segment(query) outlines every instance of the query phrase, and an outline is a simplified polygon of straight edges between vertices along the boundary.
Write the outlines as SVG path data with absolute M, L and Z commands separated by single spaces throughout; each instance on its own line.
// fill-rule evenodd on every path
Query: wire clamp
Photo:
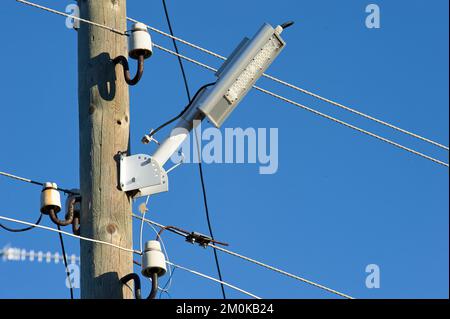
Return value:
M 186 241 L 191 243 L 193 244 L 197 243 L 199 245 L 204 248 L 208 248 L 209 244 L 213 243 L 225 246 L 229 246 L 228 245 L 227 243 L 222 243 L 214 240 L 210 237 L 200 233 L 196 232 L 192 232 L 187 235 L 186 236 Z
M 141 140 L 142 143 L 144 144 L 148 144 L 152 142 L 157 143 L 155 144 L 160 145 L 160 142 L 154 138 L 152 133 L 155 131 L 152 129 L 149 134 L 144 135 L 144 136 Z

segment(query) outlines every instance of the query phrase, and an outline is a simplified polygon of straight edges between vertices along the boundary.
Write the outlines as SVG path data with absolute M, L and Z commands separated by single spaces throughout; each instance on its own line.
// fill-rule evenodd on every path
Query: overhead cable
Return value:
M 323 117 L 370 136 L 411 153 L 426 159 L 443 166 L 449 167 L 449 164 L 422 153 L 380 136 L 362 129 L 353 125 L 315 110 L 277 94 L 254 85 L 254 88 L 264 93 L 290 104 L 297 106 Z M 127 31 L 120 31 L 110 27 L 84 19 L 81 19 L 68 14 L 23 0 L 16 0 L 16 1 L 50 12 L 73 18 L 79 21 L 103 28 L 112 32 L 126 36 L 128 36 Z M 203 67 L 216 73 L 217 69 L 193 59 L 168 49 L 154 43 L 153 46 L 165 52 L 172 54 L 192 63 Z M 442 146 L 446 149 L 449 148 L 440 144 L 440 148 Z

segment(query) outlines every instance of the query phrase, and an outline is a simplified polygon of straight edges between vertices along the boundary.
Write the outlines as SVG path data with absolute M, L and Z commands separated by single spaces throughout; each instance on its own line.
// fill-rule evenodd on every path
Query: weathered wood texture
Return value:
M 125 82 L 121 66 L 116 67 L 116 72 L 111 60 L 119 55 L 127 56 L 127 41 L 125 37 L 100 28 L 82 23 L 78 32 L 79 106 L 80 150 L 80 186 L 82 198 L 81 235 L 96 239 L 110 242 L 125 247 L 132 248 L 131 202 L 129 198 L 118 189 L 118 170 L 117 153 L 129 151 L 129 98 L 128 87 Z M 133 298 L 132 291 L 120 283 L 119 279 L 133 270 L 133 254 L 108 246 L 81 241 L 81 298 Z M 122 30 L 126 30 L 126 0 L 78 0 L 81 17 Z

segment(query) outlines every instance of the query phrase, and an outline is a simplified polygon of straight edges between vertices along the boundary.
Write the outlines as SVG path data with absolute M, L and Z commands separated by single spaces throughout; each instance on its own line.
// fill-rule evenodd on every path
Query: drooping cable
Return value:
M 63 231 L 40 225 L 37 225 L 24 221 L 3 216 L 0 215 L 0 220 L 3 220 L 16 223 L 30 226 L 33 225 L 37 228 L 45 230 L 60 233 L 72 237 L 77 238 L 81 240 L 88 241 L 113 247 L 121 250 L 134 253 L 139 255 L 143 254 L 139 251 L 134 250 L 110 243 L 86 237 L 76 235 Z M 198 275 L 216 282 L 221 282 L 225 285 L 231 288 L 241 292 L 245 293 L 254 297 L 259 298 L 241 289 L 227 283 L 205 275 L 198 272 L 194 272 Z M 279 270 L 274 267 L 264 264 L 264 267 L 270 270 L 273 270 L 297 280 L 301 281 L 305 280 L 303 278 L 296 276 L 284 271 Z M 245 260 L 256 263 L 258 265 L 262 266 L 262 263 L 256 261 L 247 257 L 238 254 L 223 248 L 220 249 L 223 251 L 229 253 L 234 256 L 245 259 Z M 188 271 L 192 271 L 186 268 L 175 264 L 167 260 L 166 263 L 176 268 L 179 268 Z M 156 226 L 161 228 L 165 226 L 150 220 L 146 219 L 145 221 Z M 339 293 L 339 295 L 346 296 L 350 299 L 354 299 L 346 294 Z M 321 287 L 328 288 L 316 283 L 315 287 Z M 219 248 L 217 246 L 213 247 L 215 245 L 210 245 L 214 250 Z M 141 217 L 133 214 L 134 218 L 140 219 Z M 326 291 L 337 292 L 329 288 Z M 140 266 L 140 263 L 133 261 L 136 265 Z M 168 230 L 175 233 L 177 231 Z
M 355 109 L 322 96 L 292 84 L 268 74 L 263 74 L 262 76 L 277 83 L 324 102 L 340 108 L 357 115 L 397 131 L 428 143 L 443 149 L 449 151 L 449 147 L 440 143 L 434 141 L 412 132 L 401 128 L 397 126 L 364 113 Z M 152 31 L 193 48 L 207 54 L 225 61 L 227 58 L 221 55 L 185 40 L 174 36 L 147 24 L 147 28 Z M 135 23 L 139 21 L 132 18 L 128 17 L 127 20 Z M 290 22 L 284 23 L 284 29 L 292 25 Z
M 127 285 L 128 287 L 128 282 L 131 281 L 133 281 L 134 285 L 134 289 L 135 299 L 142 299 L 141 290 L 141 283 L 139 275 L 138 275 L 135 273 L 130 273 L 121 278 L 120 280 L 123 285 Z
M 288 272 L 267 264 L 261 262 L 246 256 L 237 253 L 225 248 L 216 245 L 212 243 L 210 243 L 207 245 L 215 250 L 219 250 L 230 255 L 244 260 L 269 270 L 310 285 L 315 287 L 337 295 L 349 299 L 355 299 L 347 294 L 346 294 L 330 288 L 312 281 Z M 183 237 L 186 238 L 184 231 L 182 232 L 178 231 L 177 228 L 170 228 L 154 221 L 146 219 L 147 224 L 153 225 L 161 229 L 164 229 Z M 132 214 L 133 217 L 137 219 L 141 219 L 139 215 Z
M 39 217 L 33 226 L 29 226 L 24 228 L 17 229 L 11 228 L 6 226 L 1 223 L 0 222 L 0 227 L 7 231 L 15 233 L 24 232 L 28 231 L 36 227 L 36 226 L 34 225 L 39 225 L 42 219 L 42 214 L 40 214 Z
M 62 234 L 60 231 L 58 234 L 62 252 L 65 269 L 70 291 L 70 298 L 73 299 L 74 299 L 73 288 L 68 267 L 67 259 L 64 242 L 63 239 Z M 58 230 L 61 231 L 60 225 L 57 225 Z
M 271 91 L 267 90 L 256 85 L 254 85 L 253 88 L 263 93 L 273 97 L 282 101 L 286 103 L 294 105 L 310 112 L 314 114 L 322 117 L 356 131 L 367 135 L 398 148 L 416 155 L 440 165 L 444 166 L 448 168 L 449 164 L 430 156 L 383 137 L 366 130 L 333 117 L 309 107 L 284 97 Z M 213 72 L 217 72 L 217 69 L 196 60 L 183 55 L 177 53 L 171 50 L 158 45 L 154 44 L 154 47 L 162 51 L 178 57 L 191 63 L 195 64 Z
M 176 264 L 172 262 L 168 262 L 166 263 L 171 265 L 176 269 L 180 269 L 196 275 L 207 279 L 224 285 L 230 288 L 240 292 L 249 296 L 256 299 L 263 299 L 254 294 L 226 282 L 222 280 L 220 280 L 191 269 Z
M 179 64 L 182 75 L 185 88 L 188 98 L 189 101 L 191 101 L 190 91 L 189 86 L 187 79 L 187 78 L 183 63 L 181 59 L 178 59 Z M 166 2 L 165 0 L 162 0 L 162 2 L 168 27 L 171 35 L 175 35 L 174 34 L 170 17 L 168 11 L 167 7 Z M 172 40 L 175 51 L 179 54 L 179 51 L 178 46 L 175 40 L 173 38 Z
M 161 294 L 164 293 L 168 294 L 170 289 L 172 285 L 172 281 L 173 273 L 174 270 L 172 266 L 168 264 L 168 271 L 169 277 L 166 282 L 164 286 L 160 289 Z M 164 241 L 162 238 L 158 238 L 158 240 L 161 244 L 164 254 L 166 258 L 166 261 L 170 261 L 169 255 Z M 143 218 L 141 219 L 147 222 L 148 224 L 157 235 L 158 237 L 158 232 L 150 222 L 149 224 L 147 219 Z
M 16 223 L 30 226 L 34 226 L 36 228 L 59 233 L 63 234 L 67 236 L 87 241 L 91 242 L 105 245 L 113 247 L 123 251 L 130 252 L 135 254 L 142 255 L 142 252 L 140 251 L 129 248 L 127 248 L 111 243 L 103 241 L 77 235 L 64 231 L 41 225 L 39 225 L 24 221 L 8 217 L 2 216 L 0 214 L 0 220 L 3 220 Z
M 342 124 L 347 127 L 369 135 L 387 143 L 424 158 L 441 165 L 449 167 L 449 164 L 429 156 L 377 135 L 327 115 L 283 97 L 270 91 L 254 86 L 254 88 L 273 97 L 278 98 L 288 103 L 299 106 L 313 113 Z M 399 128 L 386 122 L 381 121 L 338 103 L 325 98 L 281 80 L 266 74 L 263 76 L 284 85 L 324 101 L 348 110 L 349 111 L 375 121 L 379 123 L 437 146 L 449 151 L 449 147 L 425 138 L 418 135 Z M 63 16 L 72 18 L 78 21 L 102 28 L 111 32 L 125 36 L 130 36 L 126 31 L 122 31 L 88 20 L 84 19 L 59 11 L 24 0 L 16 0 L 16 1 L 45 11 Z M 154 47 L 167 53 L 175 55 L 183 59 L 212 71 L 216 72 L 217 70 L 210 66 L 188 57 L 182 55 L 163 47 L 153 42 Z M 204 52 L 225 60 L 226 58 L 181 39 L 175 37 L 157 29 L 147 25 L 149 29 L 179 41 Z M 130 21 L 138 22 L 137 20 L 130 18 L 126 18 Z
M 202 86 L 195 94 L 193 98 L 178 115 L 172 118 L 159 126 L 155 129 L 150 132 L 149 134 L 144 137 L 146 141 L 150 141 L 154 135 L 164 128 L 182 117 L 186 112 L 192 104 L 193 102 L 204 89 L 215 84 L 215 82 L 213 82 Z
M 375 121 L 379 123 L 437 146 L 449 151 L 449 147 L 433 141 L 416 134 L 407 131 L 388 123 L 374 118 L 365 114 L 323 97 L 266 74 L 262 75 L 276 82 L 312 96 L 323 101 L 348 110 L 349 111 Z M 59 11 L 24 0 L 16 0 L 16 1 L 45 11 L 74 19 L 81 22 L 85 23 L 125 36 L 129 36 L 128 32 L 118 30 L 99 23 L 84 19 Z M 394 142 L 390 140 L 369 132 L 372 137 L 376 137 L 380 140 L 424 158 L 441 165 L 449 167 L 449 164 Z M 153 42 L 154 47 L 167 53 L 169 53 L 214 72 L 218 70 L 208 65 L 163 47 Z M 151 30 L 157 32 L 165 36 L 168 36 L 178 41 L 219 58 L 226 60 L 226 58 L 181 39 L 175 37 L 148 25 L 146 26 Z M 365 133 L 362 129 L 317 111 L 308 107 L 300 106 L 304 109 L 344 125 L 350 128 L 354 129 L 358 128 L 360 132 Z M 273 97 L 281 99 L 285 102 L 299 106 L 296 102 L 289 100 L 270 91 L 254 86 L 254 88 Z M 138 22 L 137 20 L 131 18 L 127 18 L 129 21 Z
M 28 183 L 41 186 L 43 186 L 46 184 L 43 182 L 36 181 L 26 178 L 22 177 L 9 173 L 1 171 L 0 172 L 0 176 L 3 176 L 12 179 Z M 70 190 L 63 188 L 59 187 L 56 189 L 66 194 L 73 195 L 80 195 Z
M 151 275 L 151 291 L 147 299 L 155 299 L 157 295 L 158 291 L 158 274 L 155 272 L 154 271 Z
M 207 221 L 210 236 L 214 241 L 214 236 L 211 224 L 210 216 L 209 212 L 206 192 L 206 188 L 203 173 L 203 169 L 202 164 L 201 157 L 200 155 L 198 163 L 200 179 L 202 187 L 203 200 L 204 204 Z M 194 102 L 191 98 L 187 79 L 182 59 L 179 56 L 178 59 L 184 82 L 187 96 L 190 103 Z M 169 13 L 167 7 L 165 0 L 162 0 L 163 6 L 170 33 L 173 37 L 174 34 Z M 223 280 L 219 261 L 218 256 L 216 250 L 213 250 L 215 262 L 219 278 L 221 281 Z M 175 50 L 177 54 L 180 54 L 178 48 L 177 42 L 172 38 Z M 226 299 L 226 295 L 224 286 L 221 282 L 221 289 L 223 298 Z M 197 135 L 194 129 L 193 135 L 194 134 L 196 141 L 198 147 L 198 143 L 199 144 Z M 200 151 L 197 146 L 198 153 Z

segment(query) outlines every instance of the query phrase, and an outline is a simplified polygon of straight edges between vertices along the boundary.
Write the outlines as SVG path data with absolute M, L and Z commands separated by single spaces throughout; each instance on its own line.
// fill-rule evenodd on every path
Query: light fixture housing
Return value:
M 220 127 L 223 123 L 230 115 L 239 103 L 247 94 L 256 82 L 263 74 L 281 52 L 286 45 L 285 41 L 279 36 L 284 29 L 280 27 L 275 28 L 265 23 L 259 30 L 251 40 L 246 38 L 241 42 L 222 66 L 216 73 L 218 79 L 216 85 L 206 89 L 204 93 L 196 104 L 198 108 L 216 127 Z

